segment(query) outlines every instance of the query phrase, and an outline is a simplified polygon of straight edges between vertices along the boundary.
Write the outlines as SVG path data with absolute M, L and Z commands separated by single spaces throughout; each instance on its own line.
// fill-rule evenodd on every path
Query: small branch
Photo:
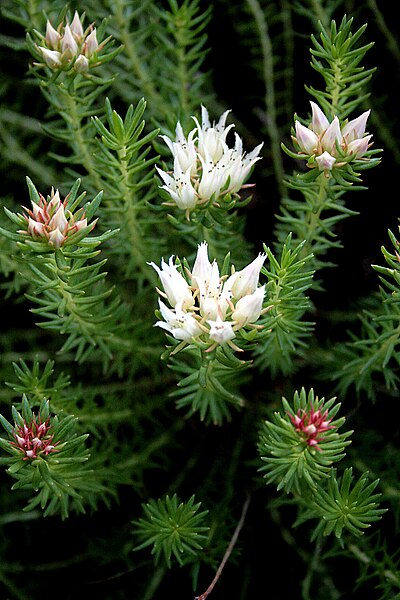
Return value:
M 194 600 L 206 600 L 209 595 L 213 590 L 216 584 L 219 579 L 224 568 L 230 556 L 237 541 L 240 532 L 243 526 L 251 498 L 248 496 L 243 506 L 241 516 L 221 562 L 218 568 L 214 578 L 210 585 L 204 593 L 199 596 L 196 596 Z

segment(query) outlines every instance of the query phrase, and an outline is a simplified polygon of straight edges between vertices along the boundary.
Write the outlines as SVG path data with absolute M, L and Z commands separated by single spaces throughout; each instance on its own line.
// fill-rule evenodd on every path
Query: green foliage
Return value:
M 188 346 L 178 357 L 173 357 L 170 363 L 170 368 L 181 377 L 177 384 L 178 388 L 169 395 L 176 400 L 177 408 L 188 409 L 187 416 L 198 413 L 201 420 L 216 425 L 221 425 L 226 419 L 231 420 L 231 408 L 239 408 L 244 406 L 244 398 L 237 390 L 238 385 L 241 380 L 240 376 L 241 372 L 250 366 L 248 362 L 238 359 L 226 345 L 220 348 L 213 354 L 206 354 L 199 349 Z
M 169 120 L 173 114 L 177 120 L 182 119 L 184 127 L 187 123 L 189 118 L 198 105 L 206 100 L 203 95 L 203 90 L 205 86 L 205 76 L 201 70 L 207 51 L 206 44 L 207 36 L 204 32 L 205 28 L 211 17 L 212 7 L 211 3 L 202 13 L 199 0 L 184 0 L 180 3 L 175 0 L 169 0 L 169 10 L 159 10 L 158 15 L 164 26 L 157 29 L 158 46 L 164 50 L 164 58 L 160 74 L 161 94 L 163 98 L 169 98 Z
M 337 479 L 333 468 L 328 483 L 328 490 L 319 489 L 313 499 L 313 508 L 304 514 L 303 519 L 317 513 L 320 518 L 320 522 L 313 534 L 313 540 L 320 534 L 327 536 L 334 533 L 337 538 L 341 537 L 344 529 L 348 530 L 353 536 L 360 536 L 374 522 L 380 519 L 387 510 L 378 508 L 378 503 L 381 493 L 373 493 L 378 484 L 379 480 L 368 483 L 368 473 L 363 473 L 357 482 L 352 486 L 353 482 L 352 467 L 344 470 L 343 477 Z
M 356 108 L 368 98 L 368 93 L 363 93 L 376 68 L 366 69 L 360 64 L 364 59 L 366 52 L 373 46 L 373 42 L 364 45 L 360 45 L 367 23 L 354 32 L 352 28 L 354 19 L 344 16 L 338 27 L 334 19 L 327 28 L 320 24 L 321 32 L 318 39 L 313 33 L 311 37 L 314 48 L 311 48 L 311 66 L 323 77 L 325 84 L 325 93 L 320 91 L 311 86 L 305 89 L 317 100 L 324 112 L 332 116 L 337 115 L 340 119 L 344 119 Z
M 13 368 L 18 381 L 4 383 L 11 388 L 19 395 L 27 395 L 30 399 L 30 405 L 33 407 L 40 404 L 44 397 L 51 398 L 52 404 L 59 399 L 63 389 L 64 390 L 70 386 L 70 376 L 61 372 L 52 384 L 51 379 L 54 372 L 54 360 L 48 360 L 44 366 L 42 371 L 40 363 L 36 358 L 33 363 L 30 369 L 24 360 L 20 359 L 19 363 L 13 363 Z
M 0 220 L 0 288 L 2 296 L 2 332 L 0 338 L 0 420 L 5 433 L 0 439 L 0 597 L 34 600 L 53 587 L 61 600 L 78 596 L 89 589 L 106 600 L 171 598 L 217 587 L 223 597 L 254 598 L 265 583 L 265 561 L 258 548 L 273 546 L 268 593 L 273 597 L 332 600 L 380 595 L 383 600 L 397 596 L 400 586 L 398 545 L 399 507 L 398 407 L 400 243 L 391 230 L 382 265 L 371 265 L 380 277 L 380 290 L 368 273 L 383 232 L 399 215 L 384 188 L 398 170 L 400 156 L 394 95 L 400 54 L 389 10 L 372 0 L 359 4 L 345 0 L 248 0 L 244 2 L 185 0 L 86 0 L 82 3 L 44 0 L 2 0 L 0 34 L 0 157 L 3 168 Z M 302 79 L 310 45 L 311 69 L 304 89 Z M 27 176 L 29 199 L 24 201 L 23 179 Z M 385 149 L 385 160 L 380 164 L 378 145 Z M 367 170 L 379 165 L 378 178 Z
M 160 254 L 160 245 L 149 244 L 149 230 L 161 225 L 149 210 L 148 203 L 154 194 L 152 166 L 157 158 L 148 156 L 151 149 L 150 143 L 157 135 L 158 129 L 142 135 L 145 125 L 143 117 L 146 106 L 144 99 L 140 100 L 136 108 L 130 105 L 124 119 L 112 108 L 110 101 L 106 99 L 107 128 L 98 117 L 94 117 L 93 122 L 97 132 L 101 137 L 98 141 L 98 151 L 95 155 L 96 170 L 103 183 L 106 199 L 103 209 L 104 218 L 108 225 L 112 224 L 119 231 L 119 235 L 113 240 L 112 252 L 120 262 L 122 271 L 121 275 L 125 278 L 138 278 L 143 283 L 143 278 L 148 277 L 147 260 Z M 146 275 L 142 272 L 145 267 Z
M 379 273 L 382 284 L 379 295 L 375 297 L 370 307 L 359 314 L 360 331 L 356 333 L 349 331 L 347 343 L 332 347 L 332 352 L 338 366 L 332 370 L 332 377 L 337 381 L 338 389 L 345 394 L 348 388 L 354 387 L 358 393 L 364 390 L 371 399 L 376 399 L 376 381 L 380 382 L 391 392 L 397 392 L 399 379 L 397 369 L 400 361 L 398 349 L 400 332 L 399 325 L 399 295 L 400 267 L 397 250 L 399 243 L 394 234 L 389 229 L 389 236 L 393 246 L 392 253 L 382 246 L 382 253 L 388 266 L 373 265 L 374 269 Z M 321 371 L 332 366 L 331 359 L 327 355 L 321 359 Z
M 171 556 L 181 565 L 185 564 L 188 560 L 192 561 L 198 557 L 199 553 L 203 550 L 203 546 L 207 539 L 207 534 L 209 527 L 203 524 L 209 511 L 205 510 L 198 513 L 201 502 L 195 503 L 194 495 L 186 502 L 180 502 L 175 493 L 171 498 L 167 495 L 164 499 L 152 500 L 142 506 L 145 516 L 134 523 L 134 532 L 137 537 L 144 540 L 140 545 L 136 546 L 134 550 L 140 550 L 148 546 L 152 546 L 152 553 L 157 563 L 163 560 L 170 569 L 172 565 Z
M 309 298 L 304 293 L 312 286 L 313 270 L 305 270 L 305 265 L 312 260 L 312 256 L 303 253 L 305 241 L 292 248 L 291 235 L 285 241 L 279 261 L 274 255 L 270 248 L 264 247 L 270 264 L 262 269 L 268 280 L 266 288 L 268 310 L 260 322 L 264 329 L 265 333 L 254 351 L 256 365 L 263 371 L 268 368 L 274 377 L 279 372 L 288 373 L 292 371 L 294 366 L 294 358 L 298 358 L 306 344 L 306 340 L 312 333 L 314 323 L 303 319 L 310 306 Z

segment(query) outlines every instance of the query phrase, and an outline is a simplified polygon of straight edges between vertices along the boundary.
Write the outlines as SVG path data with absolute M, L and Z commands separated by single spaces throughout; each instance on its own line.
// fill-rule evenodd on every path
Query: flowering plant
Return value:
M 396 398 L 400 379 L 400 238 L 396 231 L 397 203 L 391 200 L 399 159 L 395 89 L 400 52 L 392 12 L 378 2 L 245 0 L 241 2 L 186 0 L 84 0 L 80 3 L 57 0 L 3 0 L 1 7 L 0 155 L 3 169 L 0 214 L 0 284 L 2 319 L 0 348 L 0 598 L 35 600 L 47 593 L 63 600 L 91 594 L 105 600 L 180 598 L 255 598 L 266 588 L 270 597 L 326 600 L 399 596 L 399 434 Z

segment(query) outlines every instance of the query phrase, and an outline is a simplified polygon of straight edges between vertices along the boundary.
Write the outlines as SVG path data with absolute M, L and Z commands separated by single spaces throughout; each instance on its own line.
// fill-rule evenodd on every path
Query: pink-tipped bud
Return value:
M 312 109 L 312 118 L 311 127 L 314 132 L 318 135 L 323 134 L 325 130 L 329 127 L 329 121 L 323 112 L 317 104 L 311 101 L 310 102 Z
M 65 216 L 64 209 L 63 205 L 61 203 L 59 207 L 53 216 L 50 220 L 48 225 L 51 230 L 58 229 L 61 233 L 65 232 L 68 226 L 68 222 Z
M 46 218 L 45 212 L 44 212 L 43 208 L 34 202 L 32 200 L 32 213 L 35 219 L 38 220 L 44 221 Z
M 42 237 L 46 235 L 46 229 L 44 224 L 40 222 L 36 221 L 30 217 L 28 219 L 28 233 L 34 237 Z
M 53 215 L 55 211 L 59 208 L 59 206 L 61 203 L 59 192 L 57 189 L 54 193 L 54 189 L 52 187 L 50 196 L 50 200 L 47 205 L 47 211 L 49 215 Z
M 42 47 L 38 47 L 41 52 L 43 56 L 43 58 L 48 67 L 52 69 L 56 69 L 62 66 L 61 60 L 61 56 L 60 52 L 54 50 L 50 50 L 46 48 Z
M 324 153 L 319 156 L 315 159 L 318 165 L 319 170 L 321 171 L 332 170 L 333 167 L 336 161 L 336 158 L 332 156 L 326 151 Z
M 81 73 L 87 72 L 89 69 L 89 60 L 84 55 L 80 54 L 76 60 L 73 67 L 76 72 Z
M 317 151 L 319 139 L 317 135 L 312 131 L 303 125 L 298 121 L 295 122 L 296 138 L 297 142 L 302 152 L 309 155 L 313 154 Z
M 65 236 L 61 233 L 59 229 L 55 229 L 55 230 L 50 232 L 48 236 L 49 242 L 56 248 L 60 248 L 63 244 L 65 240 Z
M 78 46 L 76 41 L 71 31 L 69 24 L 65 26 L 64 34 L 61 40 L 61 49 L 62 53 L 65 53 L 72 57 L 75 56 L 78 51 Z
M 58 50 L 60 39 L 61 41 L 61 36 L 57 30 L 53 28 L 53 27 L 48 19 L 46 27 L 46 33 L 45 40 L 48 47 L 54 50 Z
M 366 127 L 366 124 L 371 111 L 368 110 L 355 119 L 350 121 L 343 127 L 342 134 L 344 139 L 349 143 L 364 136 Z
M 99 45 L 97 41 L 96 32 L 96 28 L 94 28 L 90 34 L 87 37 L 84 44 L 83 49 L 84 54 L 87 58 L 91 58 L 93 55 L 98 49 Z
M 79 15 L 77 11 L 75 11 L 73 20 L 72 21 L 70 27 L 71 31 L 75 38 L 79 41 L 83 38 L 84 34 L 84 33 L 81 21 Z
M 341 144 L 342 140 L 342 135 L 341 133 L 339 120 L 336 115 L 333 120 L 321 138 L 321 145 L 323 150 L 329 152 L 327 153 L 334 154 L 336 151 L 336 143 Z
M 25 439 L 20 436 L 16 434 L 15 433 L 15 438 L 17 442 L 17 443 L 20 447 L 21 448 L 25 448 Z
M 354 154 L 356 158 L 360 158 L 367 151 L 370 144 L 370 139 L 372 138 L 372 134 L 360 139 L 356 139 L 349 143 L 347 150 L 348 154 Z

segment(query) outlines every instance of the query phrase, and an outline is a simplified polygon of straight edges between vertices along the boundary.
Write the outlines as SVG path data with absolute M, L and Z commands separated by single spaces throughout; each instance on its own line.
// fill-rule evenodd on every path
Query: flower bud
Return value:
M 315 159 L 318 165 L 319 170 L 322 171 L 328 170 L 332 170 L 333 167 L 336 161 L 336 159 L 327 152 L 325 151 L 324 153 L 319 156 Z
M 260 272 L 266 257 L 266 254 L 259 254 L 258 257 L 243 269 L 234 273 L 227 280 L 223 286 L 231 289 L 233 297 L 238 300 L 244 296 L 251 294 L 256 290 L 259 278 Z
M 366 127 L 367 120 L 369 116 L 371 111 L 369 110 L 360 115 L 360 116 L 350 121 L 343 127 L 342 131 L 342 135 L 345 140 L 349 143 L 364 136 Z
M 341 133 L 339 120 L 336 115 L 333 120 L 322 136 L 320 141 L 323 150 L 328 152 L 331 154 L 336 152 L 336 143 L 341 144 L 342 140 L 342 135 Z
M 65 240 L 65 237 L 58 228 L 54 230 L 49 232 L 48 237 L 49 243 L 55 247 L 56 248 L 60 248 L 63 244 Z
M 54 29 L 49 20 L 47 21 L 46 30 L 46 34 L 45 39 L 47 46 L 54 50 L 58 50 L 60 39 L 61 41 L 61 36 L 59 32 L 55 29 Z
M 76 60 L 74 64 L 74 70 L 80 73 L 87 72 L 89 69 L 89 60 L 84 55 L 80 54 Z
M 84 46 L 83 52 L 87 58 L 91 58 L 96 51 L 98 50 L 99 45 L 97 41 L 96 33 L 96 29 L 95 27 L 87 37 L 85 41 Z
M 65 53 L 72 57 L 75 56 L 78 50 L 78 46 L 72 34 L 69 24 L 67 24 L 64 29 L 64 33 L 61 40 L 61 49 L 62 53 Z
M 61 56 L 60 52 L 54 50 L 50 50 L 46 48 L 42 47 L 39 47 L 39 51 L 40 50 L 42 54 L 46 64 L 52 69 L 56 69 L 62 66 L 61 57 Z
M 329 120 L 317 104 L 311 101 L 310 102 L 312 109 L 312 116 L 311 127 L 313 131 L 318 135 L 323 134 L 325 130 L 329 127 Z
M 356 158 L 360 158 L 367 150 L 370 144 L 370 140 L 373 136 L 371 134 L 360 139 L 356 139 L 352 141 L 348 144 L 347 150 L 348 154 L 354 154 Z
M 309 155 L 314 154 L 317 150 L 319 138 L 315 133 L 303 125 L 298 121 L 295 122 L 296 138 L 297 142 L 303 152 Z
M 71 31 L 75 38 L 79 41 L 84 37 L 84 33 L 81 21 L 79 15 L 77 11 L 75 11 L 73 20 L 72 21 L 70 27 Z

